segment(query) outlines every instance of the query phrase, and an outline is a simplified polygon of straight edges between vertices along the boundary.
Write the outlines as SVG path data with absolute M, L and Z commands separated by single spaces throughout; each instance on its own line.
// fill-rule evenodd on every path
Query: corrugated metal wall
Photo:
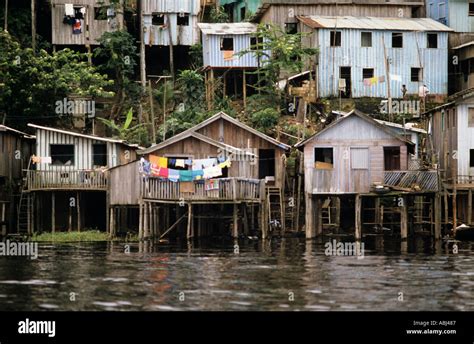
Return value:
M 251 45 L 251 35 L 207 35 L 203 34 L 203 46 L 204 66 L 219 67 L 230 67 L 255 68 L 259 66 L 259 62 L 257 58 L 254 54 L 248 53 L 238 57 L 238 53 L 244 51 L 249 50 Z M 224 54 L 221 50 L 221 38 L 233 38 L 234 42 L 234 58 L 227 60 L 224 59 Z
M 142 10 L 144 14 L 159 13 L 189 13 L 194 15 L 198 15 L 201 9 L 201 5 L 200 0 L 142 0 L 142 6 L 143 6 Z
M 474 148 L 474 127 L 468 127 L 468 114 L 469 108 L 474 108 L 474 103 L 469 103 L 467 104 L 463 104 L 457 107 L 457 137 L 458 141 L 457 146 L 458 147 L 457 151 L 458 175 L 467 175 L 474 176 L 474 167 L 470 167 L 470 150 Z
M 41 163 L 37 165 L 37 170 L 50 171 L 62 171 L 85 170 L 93 169 L 93 162 L 92 158 L 93 152 L 92 144 L 107 144 L 107 159 L 108 167 L 113 167 L 120 164 L 120 151 L 117 143 L 111 143 L 89 139 L 41 129 L 37 129 L 36 134 L 36 155 L 42 157 L 50 157 L 50 144 L 70 144 L 74 145 L 74 164 L 70 166 L 59 166 Z
M 424 73 L 424 82 L 430 90 L 431 94 L 447 95 L 448 71 L 448 51 L 447 47 L 448 41 L 447 33 L 443 32 L 438 33 L 438 49 L 427 49 L 427 32 L 403 32 L 403 48 L 391 48 L 392 42 L 392 31 L 372 31 L 372 47 L 361 47 L 361 30 L 343 29 L 341 35 L 341 47 L 330 47 L 330 29 L 318 29 L 313 39 L 313 46 L 317 46 L 316 42 L 320 41 L 318 86 L 321 97 L 338 96 L 337 90 L 339 75 L 339 67 L 344 66 L 351 67 L 352 97 L 376 97 L 387 98 L 387 82 L 380 82 L 371 86 L 363 86 L 362 68 L 374 68 L 374 76 L 386 76 L 386 71 L 384 60 L 384 51 L 382 37 L 384 38 L 387 54 L 390 59 L 390 74 L 400 75 L 401 81 L 391 80 L 391 96 L 395 98 L 402 98 L 401 85 L 406 84 L 408 92 L 418 94 L 418 87 L 423 84 L 410 81 L 411 67 L 423 67 Z
M 178 14 L 176 13 L 172 13 L 167 15 L 169 16 L 173 45 L 183 45 L 190 46 L 199 42 L 199 33 L 197 25 L 198 21 L 198 15 L 189 15 L 189 25 L 185 26 L 177 26 Z M 163 28 L 152 24 L 152 14 L 147 15 L 143 15 L 143 22 L 146 29 L 144 36 L 144 40 L 145 44 L 167 46 L 169 45 L 169 27 Z

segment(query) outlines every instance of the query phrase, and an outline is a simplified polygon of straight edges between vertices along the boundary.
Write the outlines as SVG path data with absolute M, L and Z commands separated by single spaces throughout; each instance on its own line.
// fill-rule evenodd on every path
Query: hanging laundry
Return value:
M 371 86 L 371 82 L 369 78 L 365 78 L 367 79 L 363 79 L 363 82 L 364 86 Z
M 82 10 L 84 8 L 74 8 L 75 14 L 74 13 L 75 19 L 84 19 L 84 14 Z
M 378 82 L 378 78 L 377 77 L 373 77 L 371 78 L 370 79 L 371 85 L 374 85 Z
M 227 161 L 221 163 L 218 165 L 221 169 L 226 168 L 230 168 L 231 166 L 231 162 L 229 158 L 228 160 L 225 160 Z
M 215 167 L 211 167 L 204 169 L 204 179 L 208 179 L 216 177 L 222 176 L 222 169 L 218 166 L 213 166 Z
M 153 155 L 150 155 L 149 158 L 150 162 L 158 167 L 163 168 L 167 168 L 168 166 L 168 158 L 161 157 Z
M 180 167 L 184 168 L 185 166 L 185 160 L 183 159 L 176 159 L 175 165 L 176 167 Z
M 198 180 L 203 178 L 204 172 L 203 170 L 193 170 L 192 173 L 193 180 Z
M 37 164 L 41 163 L 41 157 L 33 155 L 31 158 L 33 164 Z
M 180 175 L 179 170 L 169 169 L 168 170 L 168 179 L 174 182 L 176 182 L 180 179 Z
M 67 4 L 63 5 L 65 6 L 65 15 L 68 16 L 73 16 L 75 15 L 74 8 L 73 4 Z
M 176 159 L 171 158 L 169 159 L 168 160 L 168 165 L 171 167 L 175 167 L 176 165 Z
M 217 163 L 217 159 L 215 158 L 209 158 L 207 159 L 197 159 L 193 161 L 192 169 L 195 170 L 199 170 L 211 167 L 216 165 Z
M 188 181 L 184 182 L 180 182 L 180 192 L 185 193 L 194 193 L 195 191 L 194 182 L 191 182 Z
M 193 163 L 192 159 L 186 159 L 185 161 L 185 165 L 190 166 L 192 166 Z
M 73 34 L 81 34 L 82 32 L 82 24 L 81 20 L 77 19 L 75 19 L 75 22 L 73 26 Z
M 52 164 L 52 158 L 50 157 L 41 157 L 41 163 L 44 164 Z
M 111 7 L 107 9 L 107 17 L 115 17 L 115 9 Z
M 380 84 L 381 83 L 384 83 L 385 81 L 385 76 L 379 76 L 378 80 Z
M 184 170 L 179 170 L 179 177 L 180 181 L 191 181 L 193 180 L 193 176 L 192 171 Z

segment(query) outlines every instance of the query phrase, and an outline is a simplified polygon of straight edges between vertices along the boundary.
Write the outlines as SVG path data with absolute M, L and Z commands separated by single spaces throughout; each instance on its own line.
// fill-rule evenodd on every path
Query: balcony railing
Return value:
M 437 171 L 431 170 L 427 171 L 388 171 L 384 172 L 384 185 L 397 189 L 398 188 L 402 190 L 418 192 L 435 192 L 439 190 L 438 174 Z
M 57 189 L 72 190 L 79 189 L 90 190 L 103 190 L 107 189 L 108 171 L 92 170 L 53 171 L 41 171 L 29 170 L 27 173 L 27 179 L 26 190 L 33 190 Z
M 457 188 L 474 188 L 474 176 L 470 175 L 458 175 L 453 177 L 445 179 L 444 182 L 449 185 L 453 185 L 455 184 Z
M 183 200 L 186 201 L 214 201 L 219 202 L 224 201 L 261 201 L 264 197 L 265 184 L 264 180 L 239 178 L 225 178 L 215 179 L 211 181 L 173 182 L 165 179 L 153 178 L 141 179 L 141 196 L 146 199 L 177 201 Z

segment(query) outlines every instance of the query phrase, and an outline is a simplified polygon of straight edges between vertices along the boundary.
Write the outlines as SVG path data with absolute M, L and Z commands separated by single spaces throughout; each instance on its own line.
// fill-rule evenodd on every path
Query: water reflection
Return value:
M 312 241 L 285 238 L 264 241 L 254 240 L 224 240 L 165 243 L 148 241 L 137 243 L 122 243 L 39 245 L 39 260 L 6 257 L 0 258 L 0 310 L 308 310 L 315 311 L 338 310 L 474 310 L 474 243 L 433 242 L 428 238 L 418 238 L 404 242 L 385 239 L 379 236 L 364 238 L 365 250 L 363 260 L 353 256 L 326 256 L 324 244 L 333 238 L 322 238 Z M 457 254 L 453 253 L 453 245 L 457 245 Z

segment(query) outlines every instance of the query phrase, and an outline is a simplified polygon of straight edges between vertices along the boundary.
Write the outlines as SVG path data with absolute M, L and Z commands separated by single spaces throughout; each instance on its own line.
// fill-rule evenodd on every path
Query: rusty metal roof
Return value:
M 408 31 L 454 31 L 454 30 L 430 18 L 417 18 L 379 17 L 364 17 L 342 16 L 298 16 L 297 18 L 306 25 L 314 29 L 323 28 L 374 30 Z
M 207 23 L 198 23 L 199 27 L 204 34 L 211 35 L 242 35 L 254 33 L 257 31 L 257 25 L 252 23 L 243 22 L 241 23 L 217 23 L 213 24 Z

